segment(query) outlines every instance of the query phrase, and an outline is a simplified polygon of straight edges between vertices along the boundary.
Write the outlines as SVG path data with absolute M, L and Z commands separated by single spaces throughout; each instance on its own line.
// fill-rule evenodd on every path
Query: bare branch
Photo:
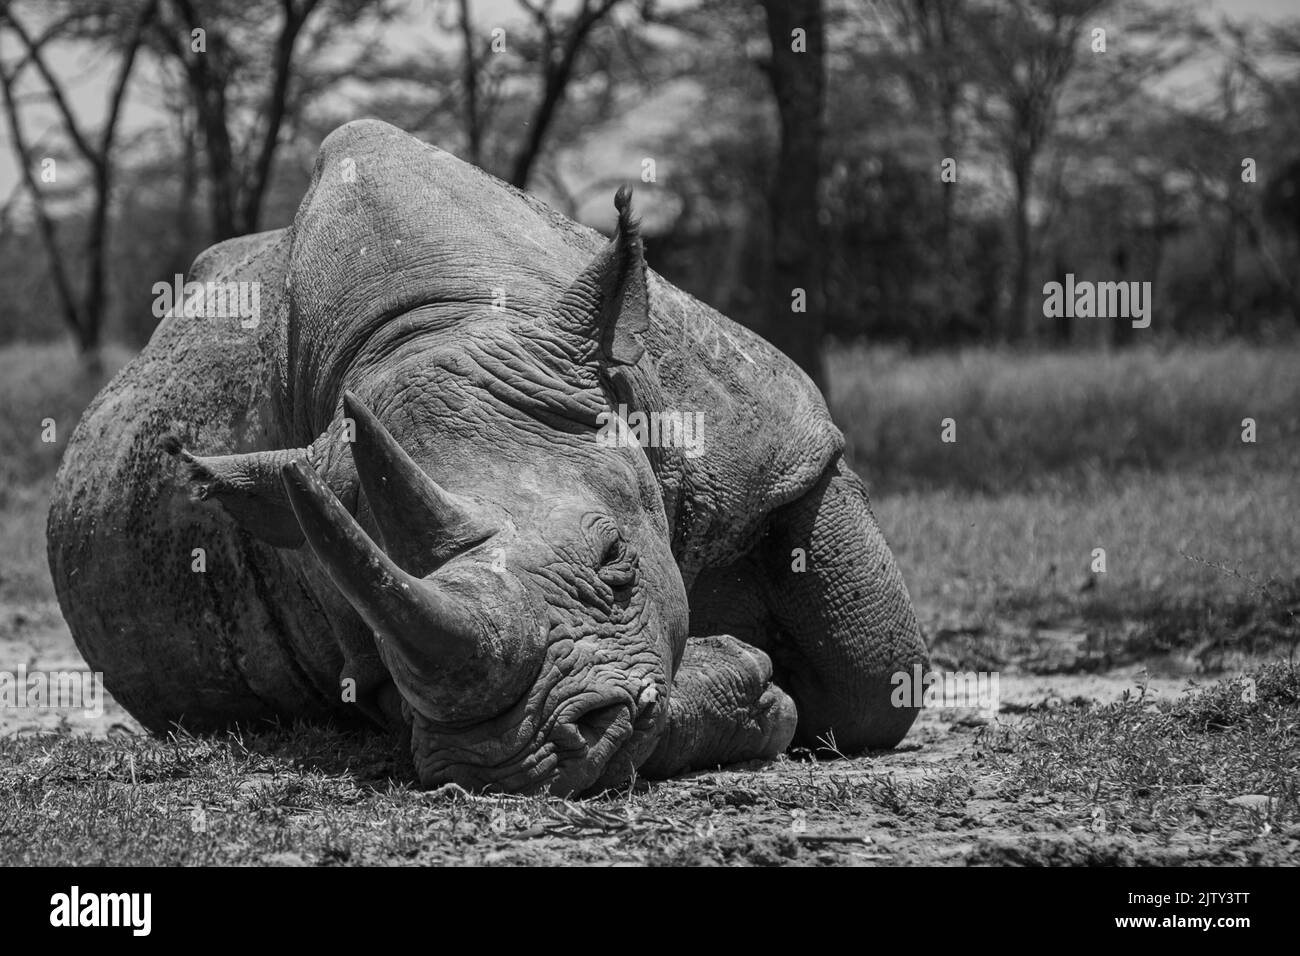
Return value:
M 76 117 L 72 112 L 59 83 L 50 70 L 41 53 L 41 47 L 19 20 L 15 18 L 11 9 L 5 9 L 4 19 L 23 43 L 30 59 L 44 79 L 57 109 L 63 118 L 69 135 L 77 149 L 90 164 L 97 165 L 100 161 L 99 155 L 82 133 Z M 47 32 L 44 38 L 48 39 L 52 36 Z
M 43 194 L 33 171 L 33 155 L 28 149 L 13 90 L 15 76 L 0 69 L 0 90 L 3 94 L 13 146 L 26 188 L 31 195 L 39 229 L 46 249 L 56 293 L 59 297 L 64 322 L 79 339 L 81 334 L 81 325 L 76 297 L 66 270 L 57 239 L 57 228 L 46 207 Z

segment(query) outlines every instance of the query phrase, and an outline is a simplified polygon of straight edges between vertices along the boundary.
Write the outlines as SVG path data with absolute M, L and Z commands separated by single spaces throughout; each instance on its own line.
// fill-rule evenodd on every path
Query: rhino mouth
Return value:
M 562 747 L 565 742 L 573 744 L 573 757 L 561 761 L 560 771 L 550 788 L 557 793 L 565 791 L 580 794 L 591 790 L 618 786 L 625 783 L 653 745 L 658 722 L 657 689 L 650 685 L 636 700 L 621 692 L 617 698 L 579 704 L 560 717 L 552 736 Z
M 619 747 L 626 743 L 632 735 L 634 718 L 629 708 L 620 702 L 606 705 L 597 705 L 576 718 L 564 721 L 559 725 L 576 731 L 581 743 L 581 749 L 593 760 L 602 763 Z
M 666 715 L 658 685 L 647 679 L 636 696 L 618 685 L 581 691 L 565 700 L 540 725 L 526 716 L 527 704 L 487 724 L 453 730 L 415 715 L 412 744 L 421 785 L 430 788 L 453 782 L 471 790 L 487 792 L 549 793 L 564 797 L 584 795 L 626 784 L 657 744 Z

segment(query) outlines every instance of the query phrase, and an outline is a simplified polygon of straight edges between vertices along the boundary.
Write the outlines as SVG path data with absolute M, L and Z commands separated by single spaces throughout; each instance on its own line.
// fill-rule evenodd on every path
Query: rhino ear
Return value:
M 622 365 L 636 364 L 645 349 L 637 337 L 649 329 L 649 304 L 643 246 L 638 222 L 631 213 L 631 188 L 625 185 L 616 192 L 615 205 L 618 211 L 617 233 L 564 293 L 557 308 L 556 321 L 560 328 L 589 346 L 581 350 L 584 356 Z

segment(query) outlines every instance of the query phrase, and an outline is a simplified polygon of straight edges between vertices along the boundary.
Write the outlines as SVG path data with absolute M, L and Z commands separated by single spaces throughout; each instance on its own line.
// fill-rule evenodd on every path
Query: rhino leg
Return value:
M 355 514 L 358 482 L 350 454 L 339 451 L 346 446 L 344 419 L 338 418 L 309 447 L 276 449 L 224 455 L 199 456 L 185 449 L 174 435 L 164 436 L 162 449 L 181 462 L 195 499 L 216 501 L 250 534 L 276 547 L 295 548 L 304 544 L 304 536 L 287 497 L 281 477 L 281 468 L 299 459 L 308 461 L 324 476 L 331 488 L 349 510 Z
M 804 496 L 774 511 L 759 546 L 731 565 L 702 571 L 691 592 L 691 631 L 698 633 L 728 632 L 765 651 L 772 658 L 775 681 L 794 698 L 800 716 L 795 743 L 818 750 L 832 742 L 843 753 L 893 746 L 904 736 L 915 718 L 916 709 L 891 706 L 892 676 L 927 659 L 905 586 L 872 513 L 861 481 L 838 458 Z
M 668 726 L 656 749 L 639 770 L 647 777 L 664 778 L 685 772 L 754 759 L 772 758 L 785 750 L 795 733 L 797 717 L 793 701 L 772 682 L 772 664 L 766 653 L 727 635 L 689 639 L 670 696 Z
M 756 559 L 766 583 L 762 589 L 777 632 L 768 646 L 781 684 L 794 696 L 800 715 L 796 744 L 816 748 L 831 741 L 843 753 L 894 746 L 906 733 L 916 717 L 916 708 L 892 706 L 893 676 L 926 664 L 927 654 L 906 587 L 872 512 L 862 481 L 838 457 L 813 487 L 799 499 L 775 511 Z

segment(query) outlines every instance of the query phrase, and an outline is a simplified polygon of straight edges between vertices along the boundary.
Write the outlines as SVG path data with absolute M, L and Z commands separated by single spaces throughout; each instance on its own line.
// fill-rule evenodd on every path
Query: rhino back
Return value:
M 321 144 L 310 185 L 294 219 L 288 275 L 291 302 L 287 378 L 293 398 L 295 427 L 310 436 L 319 433 L 336 414 L 344 383 L 357 358 L 391 335 L 399 339 L 423 334 L 469 336 L 475 324 L 501 318 L 493 309 L 501 296 L 510 312 L 541 322 L 588 258 L 584 248 L 556 236 L 553 213 L 485 172 L 384 122 L 360 119 L 336 129 Z M 600 240 L 593 232 L 585 245 L 594 248 Z
M 607 241 L 605 237 L 472 165 L 383 122 L 362 119 L 339 128 L 322 143 L 310 188 L 295 219 L 291 277 L 290 389 L 309 419 L 298 422 L 298 432 L 313 435 L 334 415 L 349 364 L 380 325 L 399 322 L 408 310 L 433 301 L 465 304 L 447 334 L 472 334 L 472 323 L 486 317 L 499 290 L 509 310 L 543 323 L 563 292 Z M 813 485 L 844 444 L 819 392 L 805 374 L 776 347 L 649 271 L 651 328 L 644 338 L 643 374 L 653 374 L 664 410 L 704 414 L 704 453 L 692 459 L 668 452 L 652 454 L 674 530 L 674 550 L 688 576 L 699 567 L 727 564 L 749 550 L 772 510 L 796 498 Z
M 324 713 L 337 666 L 309 635 L 326 630 L 297 557 L 262 545 L 238 529 L 213 505 L 195 505 L 172 459 L 160 451 L 160 438 L 170 432 L 189 445 L 218 453 L 273 447 L 280 442 L 276 351 L 283 332 L 283 289 L 289 237 L 282 231 L 235 240 L 209 249 L 196 261 L 191 280 L 260 282 L 261 318 L 256 328 L 244 330 L 237 318 L 165 317 L 145 349 L 98 394 L 72 435 L 54 484 L 48 524 L 48 558 L 60 605 L 81 652 L 92 668 L 104 672 L 107 689 L 147 726 L 162 730 L 178 719 L 195 728 L 278 714 Z M 194 571 L 195 549 L 202 548 L 206 571 Z

